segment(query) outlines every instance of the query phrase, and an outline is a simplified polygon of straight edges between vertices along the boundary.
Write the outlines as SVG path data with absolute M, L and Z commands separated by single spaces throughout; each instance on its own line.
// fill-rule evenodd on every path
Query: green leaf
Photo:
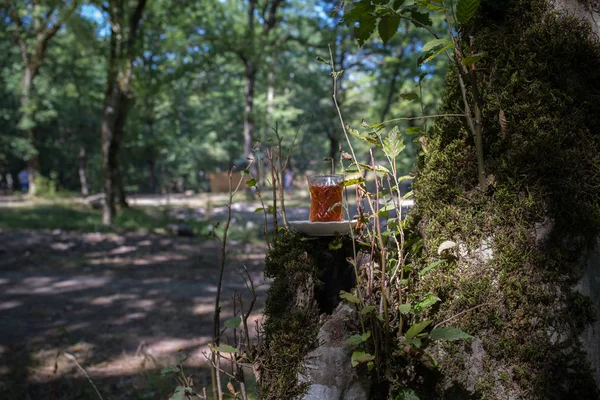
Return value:
M 480 4 L 480 0 L 458 0 L 456 8 L 456 18 L 459 24 L 464 24 L 468 23 L 475 14 Z
M 340 237 L 337 237 L 328 244 L 329 251 L 330 250 L 337 250 L 342 248 L 343 243 Z
M 442 260 L 439 260 L 430 264 L 426 267 L 419 271 L 419 276 L 423 276 L 424 275 L 431 270 L 437 267 L 446 261 Z
M 232 346 L 228 345 L 222 345 L 224 346 L 219 346 L 214 349 L 215 352 L 226 353 L 239 353 L 239 350 L 236 348 Z
M 264 211 L 264 208 L 260 207 L 258 208 L 256 208 L 254 212 L 255 213 L 260 213 Z
M 344 12 L 343 21 L 348 27 L 352 27 L 357 22 L 364 18 L 369 16 L 369 14 L 372 10 L 370 0 L 361 0 L 361 1 L 349 3 Z
M 325 64 L 330 66 L 331 65 L 329 61 L 327 61 L 320 56 L 317 56 L 316 59 L 318 61 Z
M 241 318 L 239 317 L 234 317 L 227 319 L 224 323 L 225 327 L 232 329 L 238 328 L 241 323 Z
M 457 328 L 447 327 L 442 327 L 440 328 L 435 328 L 431 331 L 429 335 L 430 339 L 435 340 L 441 340 L 452 341 L 462 339 L 468 339 L 472 338 L 472 336 L 461 330 Z
M 431 55 L 426 58 L 423 62 L 423 64 L 428 62 L 432 60 L 439 55 L 445 51 L 449 49 L 454 47 L 455 46 L 451 43 L 449 43 L 449 44 L 443 47 Z
M 383 149 L 386 155 L 392 159 L 394 159 L 404 150 L 405 146 L 397 126 L 395 126 L 386 136 L 383 141 Z
M 414 337 L 423 331 L 426 327 L 432 323 L 432 320 L 425 320 L 418 323 L 412 325 L 408 330 L 405 335 L 405 339 L 408 340 Z
M 411 9 L 413 10 L 410 10 L 411 19 L 412 19 L 418 23 L 413 22 L 413 23 L 416 27 L 421 28 L 424 26 L 432 26 L 433 22 L 431 18 L 430 17 L 429 13 L 425 12 L 421 12 L 415 9 Z
M 487 54 L 484 52 L 476 54 L 464 58 L 461 62 L 463 65 L 468 66 L 472 65 L 476 63 Z
M 346 342 L 347 344 L 352 345 L 359 345 L 364 342 L 362 335 L 358 334 L 356 334 L 351 336 L 346 340 Z
M 368 305 L 370 306 L 365 306 L 365 307 L 361 309 L 360 314 L 363 315 L 367 314 L 375 310 L 376 310 L 376 306 L 372 305 Z
M 175 373 L 175 374 L 179 372 L 180 370 L 178 366 L 171 365 L 171 366 L 166 367 L 161 370 L 161 376 L 165 376 L 169 374 Z
M 249 179 L 246 183 L 246 184 L 248 187 L 252 187 L 256 186 L 257 182 L 258 181 L 254 178 Z
M 406 129 L 406 133 L 409 134 L 419 134 L 421 133 L 421 129 L 422 128 L 414 126 L 416 127 L 409 127 Z
M 396 209 L 394 204 L 389 204 L 379 209 L 378 214 L 380 217 L 387 218 L 389 215 L 389 211 Z
M 181 386 L 177 386 L 173 395 L 173 396 L 170 397 L 169 400 L 186 400 L 187 396 L 186 397 L 186 392 L 185 388 Z
M 417 2 L 417 4 L 426 8 L 431 11 L 442 12 L 448 9 L 442 5 L 437 5 L 433 4 L 429 1 L 423 0 Z
M 371 171 L 375 172 L 380 177 L 385 175 L 386 174 L 390 174 L 390 171 L 386 168 L 380 165 L 378 165 L 372 166 L 367 164 L 361 163 L 357 163 L 359 164 L 361 168 Z
M 405 2 L 407 0 L 394 0 L 392 6 L 394 10 L 398 10 Z
M 364 363 L 375 360 L 375 356 L 360 350 L 357 350 L 353 352 L 351 359 L 351 363 L 353 367 L 355 367 L 360 363 Z
M 413 92 L 407 92 L 409 93 L 404 93 L 400 94 L 400 97 L 405 100 L 410 101 L 421 99 L 417 93 Z
M 434 39 L 430 41 L 423 45 L 422 51 L 425 52 L 432 50 L 437 47 L 447 45 L 450 41 L 446 38 L 440 38 L 438 39 Z
M 401 304 L 398 308 L 401 314 L 405 315 L 409 314 L 412 309 L 412 307 L 410 303 L 404 303 L 406 304 Z
M 341 298 L 352 303 L 359 304 L 360 304 L 360 299 L 351 293 L 349 293 L 345 291 L 341 290 L 343 291 L 340 291 L 340 298 Z
M 420 400 L 420 399 L 414 391 L 415 390 L 409 389 L 403 389 L 398 392 L 398 393 L 395 399 L 396 400 Z
M 359 20 L 359 26 L 354 28 L 354 34 L 360 47 L 362 47 L 366 41 L 370 38 L 375 29 L 376 21 L 376 17 L 372 16 L 369 16 Z
M 378 32 L 383 43 L 385 44 L 397 33 L 400 22 L 400 18 L 387 17 L 381 18 L 378 24 Z
M 407 345 L 412 345 L 418 348 L 420 348 L 422 344 L 422 343 L 421 339 L 417 337 L 413 337 L 413 338 L 406 340 L 405 340 L 401 343 Z
M 416 304 L 415 305 L 415 311 L 418 312 L 420 311 L 428 308 L 440 301 L 440 300 L 441 299 L 434 295 L 430 295 L 422 301 Z
M 367 341 L 371 336 L 371 331 L 368 331 L 364 333 L 363 332 L 362 337 L 363 341 Z
M 343 186 L 345 187 L 354 185 L 361 184 L 365 182 L 365 179 L 362 177 L 357 177 L 359 178 L 347 179 L 343 181 Z
M 364 134 L 355 129 L 350 127 L 351 126 L 347 126 L 347 130 L 351 133 L 350 134 L 362 140 L 376 145 L 380 148 L 381 144 L 376 136 Z

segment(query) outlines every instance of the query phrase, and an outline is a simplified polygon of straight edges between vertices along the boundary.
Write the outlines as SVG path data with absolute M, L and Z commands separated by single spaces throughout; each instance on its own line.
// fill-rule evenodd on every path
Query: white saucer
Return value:
M 310 236 L 334 236 L 337 234 L 341 235 L 349 233 L 356 225 L 357 220 L 349 221 L 323 222 L 311 222 L 307 220 L 303 220 L 299 221 L 289 221 L 289 226 Z

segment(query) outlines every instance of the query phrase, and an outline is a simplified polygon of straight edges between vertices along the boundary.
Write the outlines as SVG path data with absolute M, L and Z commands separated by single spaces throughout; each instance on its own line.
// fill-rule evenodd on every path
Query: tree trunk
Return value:
M 380 118 L 380 122 L 384 121 L 390 109 L 393 102 L 394 96 L 396 92 L 396 85 L 399 74 L 401 67 L 401 59 L 403 55 L 403 51 L 402 50 L 398 58 L 397 63 L 394 69 L 391 80 L 390 79 L 389 90 L 386 98 L 386 102 L 383 109 Z
M 85 147 L 82 145 L 79 152 L 79 166 L 78 170 L 80 182 L 82 196 L 86 197 L 89 195 L 89 191 L 87 183 L 86 172 L 86 166 L 87 160 Z
M 22 127 L 31 147 L 27 160 L 28 180 L 29 186 L 28 190 L 31 195 L 36 195 L 36 185 L 35 180 L 39 173 L 39 157 L 36 146 L 36 140 L 33 123 L 35 117 L 33 108 L 31 102 L 31 94 L 34 80 L 39 68 L 35 65 L 26 65 L 21 86 L 21 110 L 22 114 L 20 124 Z
M 116 188 L 116 192 L 119 206 L 121 209 L 128 208 L 129 206 L 126 200 L 126 192 L 124 188 L 124 185 L 122 177 L 120 165 L 117 164 L 114 181 Z
M 390 80 L 389 89 L 381 116 L 379 121 L 384 121 L 390 109 L 394 99 L 394 95 L 396 92 L 396 86 L 399 75 L 401 70 L 402 62 L 406 50 L 406 46 L 402 46 L 399 50 L 396 59 L 396 64 Z M 408 35 L 408 24 L 406 24 L 404 30 L 405 35 Z
M 129 19 L 129 32 L 125 38 L 123 31 L 125 18 L 124 7 L 126 3 L 122 0 L 109 2 L 109 10 L 111 30 L 108 64 L 108 69 L 102 123 L 101 123 L 105 201 L 103 211 L 103 225 L 111 225 L 116 214 L 115 199 L 123 207 L 127 207 L 123 185 L 119 169 L 117 156 L 124 132 L 124 127 L 128 112 L 130 100 L 129 96 L 132 73 L 132 62 L 134 55 L 134 45 L 136 38 L 139 23 L 147 0 L 138 0 L 136 7 Z
M 275 91 L 274 84 L 275 79 L 274 68 L 274 57 L 269 67 L 271 67 L 268 73 L 267 103 L 267 107 L 265 119 L 266 120 L 265 127 L 265 132 L 264 141 L 269 140 L 268 139 L 271 134 L 271 129 L 273 125 L 272 117 L 274 109 L 274 95 Z M 263 159 L 259 160 L 260 164 L 257 163 L 259 175 L 257 179 L 261 182 L 261 186 L 265 186 L 267 178 L 266 173 L 266 158 L 261 158 Z
M 112 95 L 108 97 L 108 101 L 105 106 L 102 124 L 103 169 L 105 196 L 105 200 L 103 216 L 103 224 L 107 225 L 111 225 L 114 219 L 116 212 L 116 199 L 122 207 L 127 207 L 117 157 L 123 133 L 123 127 L 128 111 L 128 106 L 129 100 L 121 91 L 119 87 L 115 84 L 112 89 Z
M 255 86 L 256 76 L 256 70 L 252 60 L 246 60 L 246 67 L 245 76 L 246 80 L 244 94 L 245 101 L 244 114 L 244 128 L 243 132 L 244 138 L 244 154 L 246 158 L 254 158 L 252 151 L 253 147 L 254 133 L 254 127 L 253 106 Z M 250 168 L 250 173 L 254 176 L 256 176 L 257 170 L 256 166 L 254 163 Z
M 338 159 L 337 158 L 339 153 L 339 139 L 336 135 L 334 131 L 328 133 L 329 145 L 329 157 L 333 159 L 334 161 Z
M 8 12 L 8 19 L 2 22 L 12 21 L 14 25 L 14 33 L 16 42 L 19 48 L 24 69 L 24 73 L 21 85 L 21 114 L 20 127 L 24 132 L 31 146 L 28 156 L 27 164 L 28 168 L 29 193 L 34 195 L 36 191 L 35 179 L 39 173 L 39 156 L 36 148 L 34 116 L 35 112 L 31 102 L 31 96 L 34 80 L 43 62 L 49 42 L 58 31 L 66 20 L 74 11 L 78 4 L 78 0 L 73 0 L 69 6 L 62 9 L 62 14 L 56 23 L 52 23 L 50 16 L 54 15 L 55 11 L 60 12 L 60 8 L 43 10 L 39 7 L 45 7 L 44 2 L 40 5 L 37 1 L 33 1 L 33 11 L 30 15 L 29 23 L 24 23 L 20 15 L 23 10 L 20 10 L 8 0 L 5 0 L 3 6 Z M 28 44 L 26 39 L 28 34 L 36 39 Z M 44 14 L 46 19 L 42 20 Z
M 156 163 L 154 159 L 149 159 L 147 162 L 149 178 L 149 186 L 150 190 L 153 194 L 157 193 L 157 184 L 156 167 Z

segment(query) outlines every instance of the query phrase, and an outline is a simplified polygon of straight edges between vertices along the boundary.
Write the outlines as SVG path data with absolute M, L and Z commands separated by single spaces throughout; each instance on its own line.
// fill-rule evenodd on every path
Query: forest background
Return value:
M 209 190 L 208 172 L 245 167 L 254 141 L 265 143 L 273 136 L 274 125 L 288 142 L 299 129 L 299 136 L 290 164 L 297 176 L 307 170 L 325 172 L 328 164 L 322 162 L 323 157 L 337 157 L 342 131 L 331 97 L 332 89 L 328 66 L 315 60 L 318 56 L 328 59 L 330 45 L 337 68 L 346 71 L 338 81 L 338 100 L 349 124 L 359 125 L 362 119 L 372 123 L 400 116 L 409 117 L 434 112 L 441 92 L 445 66 L 443 56 L 420 66 L 417 61 L 428 36 L 405 21 L 401 22 L 400 34 L 384 45 L 378 37 L 358 48 L 354 28 L 341 24 L 341 3 L 331 0 L 279 0 L 125 1 L 5 1 L 0 11 L 0 121 L 0 174 L 5 188 L 7 173 L 12 176 L 16 188 L 18 172 L 29 167 L 32 188 L 39 196 L 64 191 L 86 194 L 103 192 L 102 123 L 106 122 L 108 105 L 107 88 L 118 68 L 120 80 L 130 79 L 123 93 L 128 102 L 115 105 L 123 124 L 121 135 L 116 135 L 117 184 L 127 193 L 166 193 Z M 398 164 L 401 174 L 411 171 L 416 152 L 416 136 L 406 136 L 407 148 Z M 411 120 L 396 124 L 407 129 Z M 130 77 L 122 74 L 131 65 Z M 140 19 L 132 30 L 133 17 Z

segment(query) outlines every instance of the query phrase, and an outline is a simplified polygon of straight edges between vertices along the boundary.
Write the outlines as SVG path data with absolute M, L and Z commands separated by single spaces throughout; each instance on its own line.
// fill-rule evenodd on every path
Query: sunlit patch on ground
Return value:
M 69 354 L 87 371 L 105 397 L 117 400 L 134 399 L 139 393 L 160 399 L 174 387 L 172 380 L 164 382 L 159 369 L 175 363 L 186 355 L 185 369 L 204 385 L 208 374 L 204 353 L 208 352 L 217 279 L 220 265 L 218 243 L 194 239 L 135 234 L 93 234 L 22 232 L 0 232 L 2 251 L 0 263 L 0 399 L 5 400 L 33 398 L 94 398 L 89 383 L 73 360 L 64 355 Z M 255 283 L 258 298 L 256 310 L 248 320 L 251 333 L 255 331 L 255 320 L 260 320 L 267 286 L 262 275 L 263 248 L 236 243 L 231 249 L 223 284 L 221 317 L 225 319 L 232 316 L 231 298 L 235 290 L 243 294 L 245 304 L 249 304 L 249 298 L 242 276 L 244 264 Z

